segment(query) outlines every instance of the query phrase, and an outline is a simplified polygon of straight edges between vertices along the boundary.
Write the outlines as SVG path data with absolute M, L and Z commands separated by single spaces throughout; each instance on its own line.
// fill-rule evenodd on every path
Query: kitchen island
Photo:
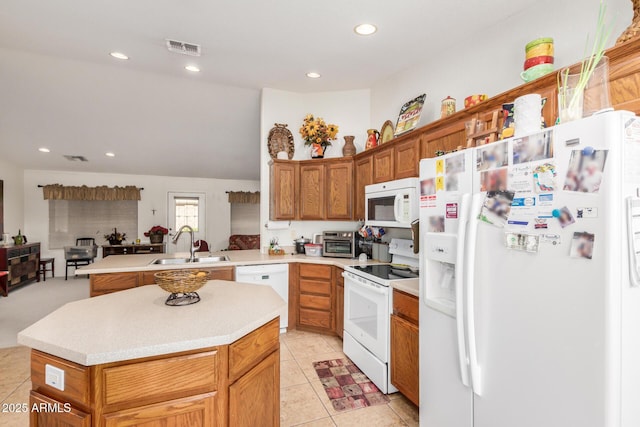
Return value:
M 163 304 L 168 294 L 156 286 L 144 286 L 67 304 L 19 333 L 18 343 L 32 348 L 31 371 L 32 389 L 30 397 L 31 426 L 69 425 L 74 426 L 150 426 L 279 425 L 279 339 L 278 316 L 285 302 L 269 287 L 210 280 L 199 292 L 202 301 L 189 306 L 173 307 Z

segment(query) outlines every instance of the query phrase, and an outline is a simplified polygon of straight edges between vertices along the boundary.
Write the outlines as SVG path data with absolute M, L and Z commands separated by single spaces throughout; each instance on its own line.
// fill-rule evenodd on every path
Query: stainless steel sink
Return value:
M 184 264 L 188 264 L 192 263 L 188 258 L 162 258 L 153 260 L 150 264 L 171 265 Z M 206 263 L 212 263 L 228 261 L 230 259 L 226 256 L 211 256 L 209 257 L 199 257 L 194 260 L 193 263 L 199 263 L 199 264 Z
M 229 258 L 226 256 L 212 256 L 208 257 L 201 257 L 195 258 L 194 262 L 199 263 L 209 263 L 220 262 L 229 261 Z

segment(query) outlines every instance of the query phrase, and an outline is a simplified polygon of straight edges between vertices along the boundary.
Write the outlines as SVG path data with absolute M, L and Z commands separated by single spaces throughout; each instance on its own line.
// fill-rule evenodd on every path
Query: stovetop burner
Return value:
M 393 280 L 411 278 L 417 278 L 419 277 L 418 273 L 414 273 L 408 269 L 397 267 L 387 264 L 372 264 L 370 265 L 362 265 L 351 266 L 355 269 L 374 276 L 384 280 Z

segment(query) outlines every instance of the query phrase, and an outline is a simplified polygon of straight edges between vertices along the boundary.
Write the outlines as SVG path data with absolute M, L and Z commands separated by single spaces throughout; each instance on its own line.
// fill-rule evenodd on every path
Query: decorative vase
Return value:
M 344 136 L 345 144 L 343 147 L 343 156 L 352 156 L 356 154 L 356 148 L 354 144 L 354 140 L 355 136 L 347 135 L 349 136 Z
M 326 147 L 320 144 L 314 143 L 312 144 L 311 145 L 311 158 L 314 159 L 319 159 L 324 157 L 325 148 Z
M 163 242 L 164 236 L 163 234 L 151 234 L 149 235 L 150 243 L 154 244 L 158 244 Z

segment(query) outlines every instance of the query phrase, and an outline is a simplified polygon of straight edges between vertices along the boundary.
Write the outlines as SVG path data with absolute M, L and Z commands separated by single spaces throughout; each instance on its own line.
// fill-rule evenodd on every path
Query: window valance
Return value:
M 141 200 L 141 190 L 144 189 L 133 186 L 118 187 L 120 186 L 111 187 L 105 186 L 90 187 L 86 186 L 64 186 L 59 184 L 43 185 L 43 196 L 45 200 L 75 200 L 98 201 Z
M 260 191 L 254 192 L 232 191 L 227 191 L 228 195 L 228 199 L 229 203 L 238 203 L 259 204 L 260 202 Z

